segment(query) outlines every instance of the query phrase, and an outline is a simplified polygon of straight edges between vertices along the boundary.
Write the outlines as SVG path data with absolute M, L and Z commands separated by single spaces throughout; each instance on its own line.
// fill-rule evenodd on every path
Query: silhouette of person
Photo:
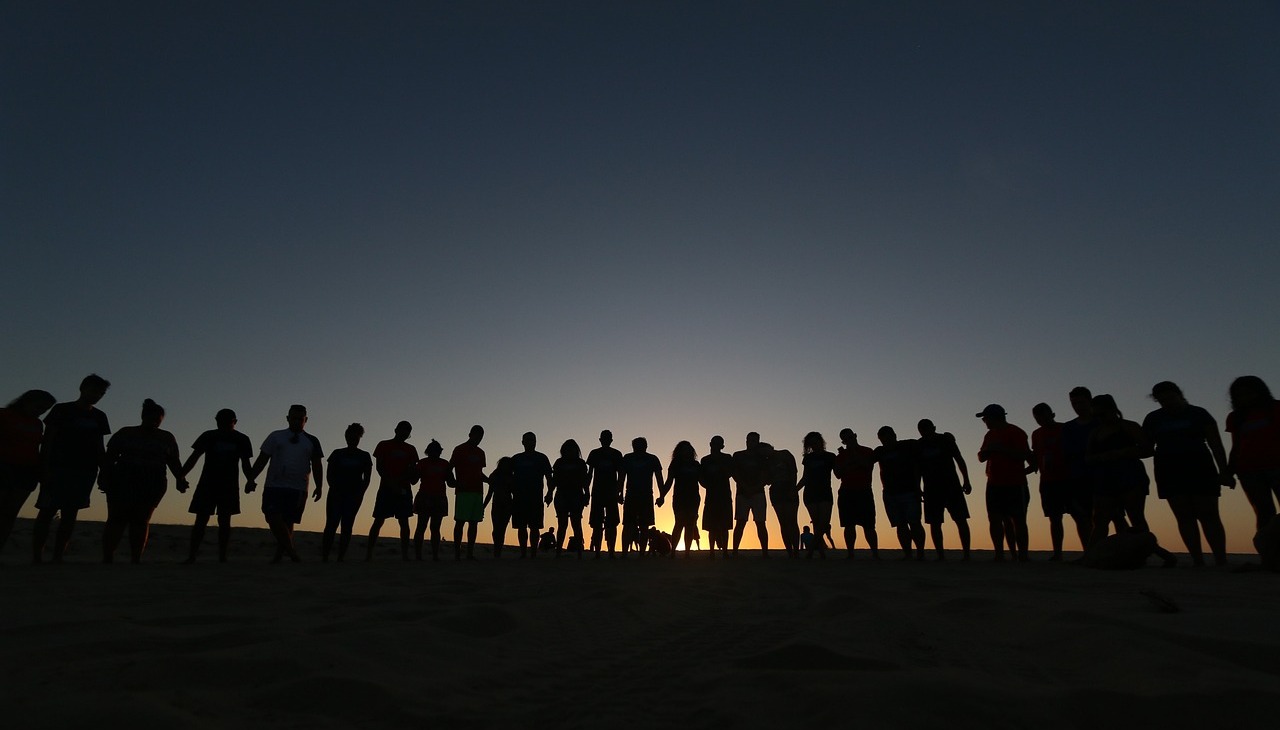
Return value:
M 1083 386 L 1078 386 L 1069 391 L 1069 402 L 1076 417 L 1062 424 L 1062 448 L 1069 480 L 1070 512 L 1076 522 L 1078 532 L 1081 536 L 1082 549 L 1087 546 L 1093 532 L 1093 495 L 1095 491 L 1095 469 L 1087 460 L 1088 442 L 1097 423 L 1093 410 L 1093 397 L 1091 391 Z
M 1226 431 L 1231 434 L 1232 442 L 1229 458 L 1230 472 L 1238 476 L 1242 488 L 1255 514 L 1257 531 L 1262 532 L 1277 516 L 1277 502 L 1280 498 L 1280 405 L 1265 382 L 1257 376 L 1247 375 L 1234 379 L 1229 389 L 1231 411 L 1226 420 Z
M 165 415 L 165 410 L 151 399 L 146 399 L 142 405 L 140 425 L 122 428 L 107 442 L 103 470 L 99 480 L 100 489 L 107 494 L 107 518 L 102 538 L 103 562 L 110 563 L 122 537 L 128 530 L 131 562 L 139 564 L 148 539 L 150 518 L 167 490 L 166 467 L 174 474 L 179 490 L 185 492 L 186 486 L 176 440 L 171 433 L 160 428 Z
M 216 513 L 218 518 L 218 562 L 227 562 L 232 516 L 240 513 L 240 472 L 249 478 L 253 454 L 252 443 L 248 437 L 236 430 L 237 416 L 233 410 L 224 408 L 215 413 L 216 428 L 202 433 L 193 444 L 191 454 L 182 466 L 182 474 L 184 478 L 194 469 L 196 462 L 204 456 L 204 464 L 188 510 L 195 518 L 191 533 L 189 552 L 185 564 L 195 563 L 210 518 Z
M 1077 528 L 1082 550 L 1087 547 L 1090 519 L 1081 516 L 1075 496 L 1076 487 L 1073 482 L 1064 446 L 1065 425 L 1055 421 L 1055 414 L 1047 403 L 1042 402 L 1033 407 L 1032 414 L 1038 425 L 1031 435 L 1031 444 L 1034 470 L 1039 473 L 1039 493 L 1043 514 L 1049 519 L 1052 549 L 1051 561 L 1061 561 L 1064 535 L 1063 515 L 1070 514 Z
M 647 452 L 647 441 L 643 436 L 632 440 L 633 451 L 623 456 L 619 489 L 623 495 L 623 554 L 628 553 L 634 544 L 642 554 L 647 548 L 647 531 L 654 523 L 654 504 L 653 487 L 655 478 L 660 485 L 663 481 L 662 467 L 658 457 Z
M 524 451 L 511 457 L 511 466 L 513 475 L 511 524 L 516 528 L 521 557 L 536 558 L 538 536 L 544 525 L 544 501 L 549 504 L 553 498 L 552 489 L 553 472 L 551 464 L 547 456 L 536 450 L 536 435 L 528 431 L 521 437 Z
M 537 542 L 536 551 L 547 552 L 555 551 L 557 548 L 557 539 L 554 527 L 548 527 L 546 532 L 537 537 L 536 542 Z
M 511 458 L 501 456 L 489 477 L 489 489 L 482 506 L 489 507 L 491 502 L 493 555 L 496 559 L 501 557 L 501 552 L 505 545 L 506 532 L 511 519 L 513 486 L 514 475 L 511 466 Z
M 322 559 L 327 563 L 333 546 L 335 536 L 340 526 L 341 532 L 338 546 L 337 561 L 343 561 L 351 540 L 355 521 L 372 478 L 373 462 L 371 455 L 358 447 L 365 430 L 360 423 L 352 423 L 346 429 L 344 435 L 346 446 L 333 451 L 328 458 L 328 483 L 330 487 L 326 501 L 326 520 L 322 540 Z
M 970 515 L 965 497 L 972 492 L 968 469 L 952 433 L 938 433 L 931 419 L 923 419 L 918 422 L 919 437 L 915 448 L 922 480 L 925 520 L 930 526 L 931 538 L 939 561 L 944 559 L 942 530 L 945 514 L 950 514 L 956 526 L 962 549 L 962 560 L 969 560 L 971 539 L 968 521 Z
M 651 554 L 662 557 L 674 557 L 674 549 L 675 543 L 671 535 L 660 530 L 656 527 L 651 527 L 648 532 L 647 537 L 648 547 Z
M 909 559 L 912 555 L 912 544 L 916 545 L 916 558 L 924 560 L 924 530 L 921 520 L 922 495 L 919 458 L 916 441 L 910 440 L 899 440 L 893 428 L 884 425 L 878 430 L 877 435 L 882 445 L 874 450 L 876 462 L 879 466 L 882 486 L 882 499 L 891 525 L 895 528 L 903 552 L 902 559 Z
M 674 523 L 671 539 L 673 549 L 671 554 L 674 558 L 674 550 L 683 535 L 686 542 L 686 558 L 693 536 L 697 531 L 697 521 L 701 498 L 699 482 L 701 468 L 695 449 L 689 441 L 680 441 L 673 450 L 665 482 L 661 485 L 657 506 L 662 507 L 667 494 L 674 490 L 672 497 L 672 509 L 674 517 Z
M 252 468 L 252 477 L 246 487 L 246 493 L 252 493 L 256 488 L 256 478 L 266 469 L 262 495 L 262 511 L 277 543 L 272 563 L 279 563 L 286 555 L 294 562 L 301 562 L 294 547 L 293 538 L 294 527 L 302 520 L 312 473 L 316 479 L 312 499 L 319 502 L 323 491 L 323 450 L 319 441 L 304 429 L 308 419 L 306 406 L 295 404 L 290 406 L 286 418 L 288 428 L 272 432 L 262 443 L 259 454 Z
M 798 521 L 798 512 L 800 501 L 797 487 L 798 471 L 795 459 L 791 452 L 785 449 L 777 450 L 770 444 L 761 442 L 761 448 L 765 454 L 769 470 L 769 497 L 779 524 L 782 541 L 789 557 L 797 557 L 800 550 L 799 538 L 801 533 Z
M 28 390 L 0 410 L 0 550 L 5 545 L 21 508 L 40 482 L 40 446 L 45 428 L 40 417 L 53 406 L 56 400 L 52 394 L 42 390 Z
M 875 526 L 876 514 L 872 482 L 875 453 L 871 448 L 859 444 L 855 433 L 849 428 L 843 428 L 839 434 L 842 444 L 836 455 L 834 473 L 841 480 L 837 496 L 837 510 L 846 543 L 848 560 L 853 558 L 856 541 L 857 527 L 861 526 L 873 558 L 878 560 L 878 537 Z
M 835 456 L 826 450 L 825 440 L 819 432 L 809 432 L 803 439 L 804 454 L 802 458 L 803 475 L 797 485 L 798 489 L 804 490 L 804 503 L 812 521 L 815 539 L 813 543 L 818 553 L 825 559 L 826 544 L 823 539 L 830 537 L 831 528 L 830 520 L 834 499 L 831 486 L 831 479 L 835 464 Z M 809 557 L 814 555 L 811 549 Z
M 581 456 L 581 449 L 575 440 L 569 439 L 562 444 L 560 456 L 552 466 L 553 477 L 552 481 L 554 496 L 549 498 L 554 502 L 559 528 L 559 540 L 556 545 L 557 558 L 563 549 L 563 543 L 571 525 L 573 537 L 577 537 L 579 559 L 582 553 L 582 515 L 588 500 L 588 466 Z
M 756 432 L 749 432 L 746 437 L 746 448 L 732 455 L 732 473 L 737 486 L 733 550 L 737 553 L 748 520 L 754 520 L 763 558 L 768 556 L 768 542 L 765 488 L 769 482 L 770 475 L 766 452 L 760 448 L 760 435 Z
M 44 548 L 54 515 L 61 515 L 53 546 L 53 562 L 60 562 L 75 526 L 79 510 L 86 509 L 105 454 L 104 437 L 111 433 L 107 416 L 95 406 L 105 394 L 110 384 L 98 375 L 92 374 L 83 379 L 79 388 L 79 396 L 75 401 L 53 405 L 44 421 L 45 432 L 41 450 L 43 476 L 35 505 L 38 511 L 33 528 L 33 562 L 42 563 Z
M 1219 514 L 1221 486 L 1235 486 L 1216 420 L 1204 409 L 1188 403 L 1180 388 L 1172 382 L 1162 381 L 1153 387 L 1151 395 L 1161 406 L 1144 418 L 1142 429 L 1154 449 L 1154 472 L 1158 496 L 1168 502 L 1177 522 L 1179 532 L 1195 566 L 1204 566 L 1200 537 L 1201 528 L 1217 565 L 1226 565 L 1225 530 Z
M 805 525 L 799 539 L 800 551 L 811 554 L 813 550 L 814 536 L 811 532 L 809 525 Z
M 1007 537 L 1012 555 L 1018 561 L 1028 561 L 1028 531 L 1026 518 L 1029 501 L 1029 490 L 1026 476 L 1033 463 L 1027 436 L 1023 430 L 1007 421 L 1006 411 L 997 404 L 990 404 L 975 416 L 981 418 L 988 429 L 978 454 L 979 461 L 986 464 L 987 485 L 986 503 L 991 535 L 995 551 L 995 561 L 1003 560 L 1004 543 Z
M 589 483 L 591 488 L 589 522 L 592 528 L 591 549 L 598 559 L 603 536 L 609 555 L 614 553 L 617 526 L 619 522 L 619 506 L 622 494 L 620 486 L 622 454 L 611 446 L 613 438 L 610 430 L 602 430 L 599 439 L 601 446 L 591 451 L 587 458 Z
M 419 455 L 417 448 L 406 442 L 412 431 L 412 425 L 406 421 L 400 421 L 395 428 L 393 438 L 379 442 L 372 453 L 380 480 L 379 487 L 376 493 L 373 514 L 374 520 L 368 536 L 366 556 L 366 562 L 372 560 L 380 529 L 386 520 L 393 518 L 399 523 L 402 560 L 409 561 L 410 530 L 409 519 L 413 513 L 413 500 L 412 487 Z
M 1139 424 L 1123 418 L 1113 397 L 1105 394 L 1093 397 L 1093 409 L 1097 424 L 1091 435 L 1086 453 L 1088 463 L 1094 467 L 1095 487 L 1092 543 L 1107 537 L 1109 522 L 1117 522 L 1117 532 L 1121 531 L 1126 519 L 1131 527 L 1140 532 L 1150 532 L 1145 516 L 1145 501 L 1149 491 L 1150 481 L 1141 460 L 1152 454 L 1149 443 Z
M 425 457 L 416 463 L 412 480 L 421 484 L 418 494 L 413 503 L 414 512 L 419 515 L 414 536 L 415 555 L 418 560 L 422 560 L 423 542 L 429 524 L 431 533 L 431 549 L 433 561 L 438 561 L 441 536 L 441 523 L 448 513 L 447 487 L 456 487 L 449 461 L 442 458 L 443 447 L 438 441 L 432 440 L 425 449 Z
M 474 544 L 477 536 L 478 524 L 483 518 L 484 504 L 484 484 L 489 479 L 482 473 L 486 465 L 485 452 L 478 447 L 484 435 L 483 427 L 476 425 L 470 429 L 467 441 L 454 448 L 449 461 L 453 469 L 456 486 L 454 521 L 455 560 L 461 559 L 463 525 L 467 525 L 467 560 L 474 560 Z
M 1085 567 L 1106 570 L 1131 570 L 1144 568 L 1149 557 L 1154 555 L 1162 560 L 1164 568 L 1176 567 L 1177 558 L 1160 546 L 1154 534 L 1146 531 L 1123 529 L 1116 534 L 1102 539 L 1089 546 L 1080 560 L 1080 564 Z
M 723 556 L 727 556 L 728 540 L 729 533 L 733 526 L 733 506 L 730 480 L 733 470 L 733 457 L 723 451 L 725 443 L 723 437 L 716 435 L 709 441 L 710 453 L 701 459 L 699 480 L 706 492 L 702 528 L 708 533 L 710 546 L 709 558 L 715 558 L 715 549 L 719 545 Z

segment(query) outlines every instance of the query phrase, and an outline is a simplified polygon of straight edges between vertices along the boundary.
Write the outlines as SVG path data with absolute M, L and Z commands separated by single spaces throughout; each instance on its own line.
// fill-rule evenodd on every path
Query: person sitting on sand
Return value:
M 323 492 L 323 452 L 320 441 L 303 429 L 309 420 L 305 405 L 290 405 L 286 418 L 288 427 L 271 433 L 262 443 L 258 457 L 252 468 L 252 478 L 246 486 L 246 493 L 252 493 L 256 488 L 255 479 L 266 469 L 267 473 L 262 494 L 262 510 L 276 542 L 276 550 L 272 562 L 278 564 L 286 555 L 295 563 L 301 560 L 295 549 L 293 539 L 294 528 L 302 520 L 312 473 L 316 479 L 312 500 L 319 502 Z
M 1165 568 L 1176 567 L 1177 559 L 1171 553 L 1159 546 L 1156 536 L 1148 531 L 1137 529 L 1127 529 L 1094 542 L 1084 553 L 1079 562 L 1084 567 L 1107 570 L 1130 570 L 1144 568 L 1148 558 L 1154 555 L 1161 559 Z
M 483 472 L 486 465 L 485 452 L 478 447 L 484 436 L 484 429 L 477 424 L 470 429 L 467 441 L 454 448 L 449 462 L 453 469 L 456 486 L 454 517 L 455 524 L 454 533 L 455 561 L 461 559 L 463 526 L 467 526 L 467 542 L 466 555 L 468 560 L 474 560 L 474 549 L 479 523 L 483 518 L 484 503 L 483 484 L 489 480 Z
M 328 561 L 337 531 L 341 528 L 337 556 L 339 562 L 343 561 L 351 540 L 354 523 L 372 477 L 373 463 L 371 455 L 366 451 L 360 449 L 359 444 L 365 432 L 362 424 L 352 423 L 345 429 L 344 436 L 346 447 L 334 450 L 328 458 L 328 495 L 326 499 L 326 521 L 322 538 L 322 560 Z
M 236 431 L 237 418 L 234 410 L 223 408 L 215 414 L 216 428 L 202 433 L 192 445 L 192 452 L 181 468 L 184 479 L 203 455 L 204 464 L 189 507 L 189 512 L 195 516 L 186 564 L 194 563 L 210 518 L 216 513 L 218 524 L 218 562 L 227 562 L 231 527 L 231 517 L 240 513 L 240 472 L 248 478 L 251 472 L 252 444 L 248 436 Z
M 7 541 L 19 512 L 40 481 L 40 445 L 45 428 L 39 417 L 54 405 L 56 399 L 52 394 L 41 390 L 28 390 L 0 410 L 0 549 Z
M 541 534 L 537 540 L 536 550 L 542 552 L 554 552 L 557 548 L 557 539 L 554 527 L 548 527 L 546 532 Z
M 656 527 L 650 527 L 648 534 L 648 546 L 650 553 L 661 557 L 674 556 L 673 540 L 671 535 L 660 530 Z
M 654 511 L 655 499 L 653 493 L 655 478 L 660 485 L 663 481 L 662 468 L 659 458 L 647 452 L 647 441 L 643 436 L 632 440 L 633 451 L 623 457 L 619 489 L 623 496 L 623 554 L 628 553 L 634 544 L 642 554 L 647 546 L 646 536 L 649 527 L 654 524 Z
M 129 536 L 131 563 L 139 564 L 148 539 L 150 518 L 167 490 L 166 468 L 174 474 L 180 492 L 186 492 L 187 486 L 177 444 L 173 434 L 160 428 L 165 416 L 165 410 L 151 399 L 146 399 L 142 405 L 140 425 L 122 428 L 107 442 L 102 475 L 99 479 L 100 488 L 107 494 L 107 518 L 102 538 L 103 562 L 111 564 L 116 548 L 127 529 Z
M 417 560 L 422 560 L 424 535 L 430 526 L 432 561 L 438 561 L 441 536 L 441 525 L 444 517 L 448 515 L 447 487 L 456 486 L 449 462 L 441 457 L 443 448 L 438 441 L 432 440 L 425 449 L 426 456 L 416 463 L 413 481 L 421 483 L 418 494 L 414 501 L 414 510 L 418 517 L 414 538 L 415 553 Z
M 1034 463 L 1026 433 L 1020 428 L 1007 422 L 1005 409 L 997 404 L 990 404 L 975 416 L 982 419 L 988 430 L 978 454 L 979 461 L 986 464 L 987 484 L 986 503 L 996 561 L 1003 561 L 1005 542 L 1007 538 L 1012 556 L 1017 561 L 1028 561 L 1028 534 L 1026 518 L 1029 501 L 1029 491 L 1026 475 Z
M 412 431 L 412 425 L 406 421 L 400 421 L 395 428 L 393 438 L 379 442 L 374 449 L 373 456 L 380 483 L 376 493 L 373 514 L 374 520 L 368 535 L 366 557 L 366 562 L 372 560 L 380 530 L 386 519 L 393 518 L 399 523 L 402 561 L 409 561 L 410 528 L 409 519 L 413 513 L 412 485 L 419 456 L 417 449 L 406 441 Z
M 589 502 L 590 506 L 589 523 L 592 529 L 591 550 L 598 559 L 603 541 L 607 546 L 607 551 L 612 557 L 615 547 L 617 526 L 619 522 L 619 506 L 622 495 L 620 489 L 621 468 L 623 456 L 618 450 L 611 447 L 613 437 L 610 430 L 602 430 L 599 437 L 600 447 L 591 451 L 587 458 L 590 493 Z
M 80 510 L 88 507 L 105 451 L 104 437 L 111 433 L 107 417 L 96 405 L 104 396 L 110 383 L 94 373 L 81 380 L 77 401 L 55 404 L 44 419 L 45 431 L 40 453 L 43 476 L 35 505 L 37 512 L 32 535 L 33 563 L 42 563 L 44 548 L 54 516 L 61 515 L 53 547 L 52 562 L 60 562 L 71 537 Z
M 799 542 L 800 550 L 807 553 L 813 550 L 813 536 L 808 525 L 804 525 L 799 538 Z

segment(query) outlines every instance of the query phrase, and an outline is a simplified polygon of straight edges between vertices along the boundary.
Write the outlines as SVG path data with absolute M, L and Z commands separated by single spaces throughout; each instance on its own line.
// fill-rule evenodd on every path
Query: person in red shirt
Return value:
M 840 431 L 839 437 L 843 445 L 838 450 L 835 461 L 834 474 L 840 481 L 837 497 L 837 509 L 847 548 L 847 559 L 853 559 L 857 527 L 861 526 L 873 559 L 879 559 L 876 526 L 876 513 L 872 481 L 875 456 L 874 449 L 859 444 L 855 433 L 848 427 Z
M 486 465 L 485 452 L 478 446 L 484 435 L 484 429 L 478 424 L 470 429 L 467 441 L 454 448 L 449 462 L 453 469 L 456 488 L 454 519 L 455 524 L 454 531 L 455 559 L 461 559 L 463 525 L 467 525 L 467 560 L 474 560 L 474 547 L 479 523 L 484 517 L 484 484 L 488 479 L 483 471 Z
M 414 510 L 418 517 L 414 538 L 415 553 L 418 560 L 422 560 L 423 543 L 426 530 L 430 525 L 432 558 L 435 562 L 439 560 L 440 530 L 443 518 L 448 515 L 447 487 L 457 487 L 449 462 L 441 458 L 442 446 L 433 439 L 426 448 L 426 456 L 416 464 L 412 481 L 421 483 L 418 494 L 414 502 Z
M 366 562 L 371 561 L 381 527 L 388 518 L 396 518 L 400 527 L 400 544 L 403 561 L 409 561 L 409 518 L 413 513 L 412 485 L 418 456 L 416 448 L 406 442 L 412 431 L 412 425 L 406 421 L 401 421 L 396 426 L 393 439 L 381 441 L 375 447 L 373 456 L 380 483 L 376 494 L 373 514 L 374 520 L 368 537 Z
M 1225 430 L 1231 434 L 1232 442 L 1228 462 L 1231 473 L 1238 476 L 1241 486 L 1255 513 L 1257 531 L 1263 530 L 1277 515 L 1277 502 L 1280 498 L 1280 405 L 1265 382 L 1257 376 L 1241 376 L 1232 382 L 1229 393 L 1232 410 L 1227 418 Z
M 44 429 L 40 417 L 54 405 L 56 398 L 50 393 L 40 390 L 28 390 L 0 411 L 0 549 L 6 543 L 18 513 L 38 484 L 40 475 L 40 446 Z
M 1039 427 L 1031 434 L 1031 446 L 1033 454 L 1033 467 L 1039 474 L 1039 492 L 1043 514 L 1049 519 L 1053 554 L 1050 561 L 1061 561 L 1065 530 L 1062 516 L 1070 514 L 1076 527 L 1082 551 L 1088 546 L 1091 522 L 1087 513 L 1082 514 L 1077 507 L 1078 501 L 1073 496 L 1073 486 L 1063 443 L 1063 424 L 1056 422 L 1054 412 L 1048 404 L 1042 402 L 1033 407 L 1033 416 Z
M 1028 561 L 1028 534 L 1026 518 L 1029 496 L 1026 475 L 1032 467 L 1032 456 L 1026 433 L 1020 428 L 1007 422 L 1005 410 L 1000 405 L 991 404 L 975 415 L 982 419 L 988 430 L 978 454 L 979 461 L 986 464 L 987 482 L 986 503 L 996 561 L 1004 560 L 1004 542 L 1008 540 L 1011 554 L 1018 561 Z

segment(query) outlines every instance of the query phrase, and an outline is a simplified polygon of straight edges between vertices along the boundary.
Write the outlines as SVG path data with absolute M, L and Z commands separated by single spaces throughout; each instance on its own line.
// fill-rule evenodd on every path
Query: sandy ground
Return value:
M 1180 568 L 1108 573 L 1048 562 L 994 564 L 980 552 L 973 563 L 761 559 L 755 554 L 732 561 L 576 558 L 403 564 L 385 537 L 374 563 L 320 564 L 317 535 L 299 535 L 304 564 L 269 565 L 271 537 L 262 530 L 238 529 L 231 563 L 217 564 L 211 541 L 196 566 L 183 566 L 187 527 L 158 527 L 142 566 L 97 564 L 99 524 L 83 524 L 66 564 L 33 566 L 26 563 L 30 523 L 22 521 L 0 560 L 3 600 L 4 708 L 14 727 L 122 726 L 179 728 L 264 727 L 686 727 L 690 728 L 823 727 L 1271 727 L 1280 701 L 1280 575 L 1253 571 Z M 1144 591 L 1172 600 L 1179 610 L 1165 613 Z

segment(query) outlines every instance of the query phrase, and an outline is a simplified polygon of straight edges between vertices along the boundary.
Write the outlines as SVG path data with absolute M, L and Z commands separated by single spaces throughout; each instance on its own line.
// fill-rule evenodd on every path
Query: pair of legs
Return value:
M 625 555 L 634 547 L 638 552 L 643 553 L 647 552 L 648 546 L 648 541 L 647 537 L 649 526 L 631 525 L 624 525 L 622 536 L 622 551 Z
M 18 514 L 28 498 L 31 491 L 18 485 L 5 485 L 0 487 L 0 550 L 7 542 Z
M 917 559 L 924 560 L 924 554 L 925 530 L 918 517 L 913 521 L 900 523 L 895 528 L 903 554 L 902 559 L 907 560 L 912 557 L 912 547 L 915 546 Z
M 520 549 L 520 557 L 524 558 L 531 552 L 534 559 L 537 555 L 539 538 L 541 533 L 542 525 L 525 524 L 521 524 L 516 527 L 517 533 L 517 539 Z
M 336 534 L 338 538 L 338 548 L 337 559 L 339 563 L 343 561 L 351 540 L 356 513 L 354 511 L 349 513 L 339 515 L 331 513 L 328 517 L 322 536 L 322 559 L 327 562 L 333 546 Z
M 203 514 L 197 514 L 192 528 L 188 558 L 184 562 L 188 564 L 194 563 L 203 540 L 207 526 L 212 514 L 207 513 Z M 219 514 L 217 518 L 218 530 L 218 550 L 219 562 L 227 562 L 227 558 L 231 531 L 231 514 Z M 327 559 L 328 549 L 325 548 L 325 558 Z
M 132 564 L 139 564 L 149 536 L 149 522 L 155 505 L 147 506 L 135 505 L 128 509 L 112 510 L 110 504 L 102 538 L 103 563 L 112 563 L 114 554 L 126 530 L 129 536 L 130 558 Z
M 1076 529 L 1082 550 L 1089 546 L 1092 520 L 1087 512 L 1082 514 L 1077 512 L 1070 513 L 1060 513 L 1048 515 L 1053 555 L 1050 559 L 1054 561 L 1061 560 L 1065 535 L 1064 514 L 1070 514 Z
M 395 516 L 395 518 L 399 524 L 400 530 L 400 544 L 403 561 L 409 561 L 409 551 L 410 529 L 408 517 Z M 380 530 L 387 518 L 375 518 L 368 537 L 366 557 L 366 562 L 371 561 L 373 555 Z
M 593 529 L 591 541 L 591 550 L 597 557 L 602 548 L 602 541 L 607 550 L 608 554 L 612 557 L 615 551 L 615 547 L 617 539 L 617 527 L 616 522 L 606 522 L 602 523 L 593 523 Z
M 806 507 L 810 516 L 814 534 L 811 549 L 807 557 L 811 558 L 816 551 L 825 559 L 828 539 L 830 539 L 831 527 L 831 515 L 833 506 L 832 502 L 807 502 Z
M 424 538 L 429 526 L 432 560 L 439 561 L 439 549 L 441 541 L 441 528 L 443 515 L 433 515 L 419 514 L 414 537 L 414 547 L 417 560 L 423 560 L 423 548 Z
M 38 563 L 42 562 L 44 549 L 50 531 L 53 518 L 60 515 L 58 526 L 54 539 L 52 561 L 56 563 L 61 562 L 63 555 L 72 535 L 78 516 L 78 509 L 69 509 L 45 508 L 38 511 L 33 528 L 33 562 Z
M 468 560 L 474 560 L 474 545 L 477 537 L 478 527 L 478 522 L 474 521 L 469 521 L 465 522 L 455 521 L 454 533 L 455 553 L 455 560 L 460 560 L 462 557 L 462 548 L 463 526 L 466 525 L 467 531 L 466 556 Z M 501 527 L 503 534 L 505 534 L 506 525 L 504 521 Z M 495 544 L 495 551 L 501 546 Z M 495 532 L 499 529 L 495 526 Z
M 1204 561 L 1200 535 L 1202 529 L 1216 565 L 1226 565 L 1225 530 L 1219 514 L 1219 497 L 1212 495 L 1183 495 L 1169 497 L 1168 501 L 1176 519 L 1179 533 L 1192 559 L 1194 565 L 1203 567 Z
M 696 513 L 691 515 L 685 515 L 677 516 L 673 525 L 672 536 L 673 558 L 675 554 L 675 549 L 679 546 L 682 536 L 685 538 L 685 552 L 687 558 L 693 539 L 693 537 L 699 533 L 696 524 L 697 517 Z
M 1118 534 L 1131 526 L 1139 532 L 1150 532 L 1145 517 L 1145 505 L 1146 495 L 1136 491 L 1126 493 L 1096 494 L 1093 499 L 1092 527 L 1089 545 L 1093 545 L 1107 537 L 1110 528 L 1113 523 Z
M 757 535 L 763 556 L 768 557 L 768 537 L 765 512 L 766 504 L 765 496 L 762 491 L 760 494 L 744 499 L 740 494 L 737 511 L 733 539 L 733 552 L 737 554 L 748 520 L 755 521 Z
M 1018 561 L 1027 561 L 1029 557 L 1028 549 L 1029 541 L 1027 522 L 1025 515 L 1020 515 L 1016 514 L 989 515 L 990 527 L 990 533 L 995 553 L 995 560 L 1000 561 L 1004 560 L 1004 552 L 1006 541 L 1011 556 Z
M 966 518 L 954 519 L 962 549 L 962 560 L 969 560 L 971 547 L 971 532 Z M 936 553 L 936 559 L 940 561 L 944 559 L 943 519 L 940 518 L 930 524 L 930 534 Z
M 728 555 L 729 529 L 708 529 L 704 523 L 704 531 L 708 534 L 709 548 L 709 558 L 714 559 L 717 546 L 721 551 L 722 557 Z
M 801 551 L 799 542 L 800 530 L 798 522 L 798 502 L 792 503 L 781 503 L 774 501 L 773 508 L 779 522 L 782 542 L 789 556 L 794 557 Z
M 1250 473 L 1242 473 L 1238 475 L 1242 489 L 1255 513 L 1256 521 L 1256 530 L 1260 531 L 1270 523 L 1277 515 L 1277 501 L 1280 501 L 1280 470 L 1270 470 Z
M 568 528 L 571 527 L 573 536 L 578 538 L 580 546 L 583 540 L 582 533 L 582 521 L 580 511 L 572 514 L 559 514 L 557 519 L 558 525 L 556 548 L 557 555 L 562 551 L 566 537 Z M 579 555 L 581 555 L 581 549 L 579 549 Z
M 295 524 L 288 516 L 267 515 L 266 520 L 271 531 L 276 540 L 276 550 L 271 562 L 278 563 L 286 556 L 294 563 L 302 561 L 295 549 L 293 539 Z
M 873 559 L 879 559 L 878 550 L 878 536 L 873 522 L 863 526 L 863 533 L 872 555 Z M 847 558 L 852 559 L 857 537 L 857 525 L 851 524 L 843 528 L 844 537 L 847 549 Z

